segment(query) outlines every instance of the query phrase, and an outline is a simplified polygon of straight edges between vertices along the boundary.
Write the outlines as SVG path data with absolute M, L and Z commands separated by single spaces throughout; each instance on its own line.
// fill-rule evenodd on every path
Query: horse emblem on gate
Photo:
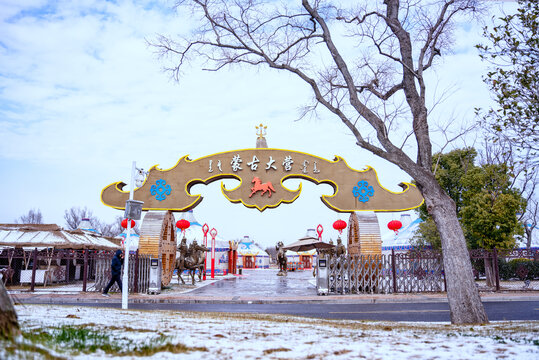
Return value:
M 259 178 L 255 176 L 252 181 L 254 185 L 251 189 L 251 193 L 249 196 L 250 199 L 256 192 L 261 191 L 262 191 L 261 197 L 262 195 L 263 197 L 264 193 L 268 192 L 268 197 L 271 197 L 272 191 L 275 192 L 275 190 L 271 182 L 262 183 L 260 179 L 261 178 Z

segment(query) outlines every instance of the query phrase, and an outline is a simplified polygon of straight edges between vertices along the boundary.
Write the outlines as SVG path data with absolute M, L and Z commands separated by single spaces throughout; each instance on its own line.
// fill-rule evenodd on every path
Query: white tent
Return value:
M 177 228 L 177 244 L 179 245 L 184 235 L 189 246 L 195 239 L 199 245 L 204 245 L 204 235 L 203 226 L 194 216 L 193 210 L 189 210 L 188 212 L 182 213 L 180 217 L 176 220 L 184 219 L 190 222 L 190 227 L 183 231 Z M 228 258 L 230 247 L 229 242 L 225 240 L 217 234 L 215 241 L 215 274 L 226 274 L 228 270 Z M 206 258 L 206 272 L 208 275 L 211 270 L 211 253 L 207 251 Z M 212 243 L 212 237 L 208 231 L 207 238 L 207 247 L 211 249 Z M 210 225 L 209 230 L 211 231 L 212 227 Z
M 382 236 L 382 252 L 385 253 L 391 252 L 391 250 L 398 251 L 407 251 L 412 249 L 410 242 L 422 221 L 420 218 L 418 218 L 412 221 L 409 214 L 402 214 L 400 220 L 403 226 L 397 233 L 388 233 Z
M 248 237 L 250 236 L 244 236 L 242 240 L 239 243 L 238 247 L 238 251 L 237 268 L 269 268 L 269 256 L 267 252 L 259 247 L 255 242 Z
M 130 241 L 129 248 L 130 252 L 135 252 L 138 250 L 139 246 L 140 235 L 137 234 L 132 232 L 130 235 Z M 120 244 L 122 248 L 125 248 L 125 244 L 124 246 L 125 240 L 127 235 L 126 232 L 123 232 L 118 235 L 114 238 L 121 240 Z

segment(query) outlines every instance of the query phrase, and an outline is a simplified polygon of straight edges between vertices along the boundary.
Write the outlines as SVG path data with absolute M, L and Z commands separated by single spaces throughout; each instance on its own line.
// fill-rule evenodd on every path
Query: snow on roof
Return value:
M 190 222 L 191 226 L 193 226 L 193 225 L 202 227 L 202 223 L 201 225 L 194 216 L 194 214 L 193 210 L 189 210 L 189 211 L 183 213 L 182 212 L 178 220 L 183 219 L 184 219 Z
M 110 238 L 103 237 L 93 232 L 79 229 L 75 230 L 66 230 L 55 224 L 0 224 L 0 246 L 21 247 L 36 247 L 40 248 L 47 247 L 51 247 L 59 249 L 81 249 L 108 250 L 117 249 L 120 247 L 112 242 Z
M 270 256 L 262 249 L 249 238 L 249 236 L 244 236 L 244 237 L 240 242 L 237 250 L 240 255 L 245 256 L 258 256 L 256 255 L 265 256 Z
M 410 245 L 410 241 L 414 235 L 422 221 L 420 218 L 418 218 L 408 224 L 408 226 L 403 226 L 402 230 L 395 234 L 393 233 L 389 233 L 385 234 L 382 238 L 382 245 L 385 249 L 385 247 L 397 247 Z

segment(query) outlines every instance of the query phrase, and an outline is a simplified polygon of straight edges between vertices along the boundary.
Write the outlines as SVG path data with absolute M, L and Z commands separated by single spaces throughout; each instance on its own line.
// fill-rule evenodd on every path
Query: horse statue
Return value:
M 338 257 L 342 257 L 340 256 L 346 255 L 346 248 L 342 242 L 341 238 L 339 236 L 337 239 L 337 243 L 335 252 L 337 256 Z
M 279 276 L 286 276 L 287 274 L 287 263 L 286 250 L 282 249 L 284 248 L 284 244 L 280 241 L 279 241 L 276 246 L 277 254 L 277 259 L 279 266 L 279 272 L 276 274 Z
M 181 242 L 178 248 L 180 255 L 177 259 L 175 265 L 175 269 L 177 269 L 178 277 L 178 285 L 180 280 L 181 280 L 184 285 L 185 283 L 181 275 L 184 270 L 188 270 L 190 275 L 192 279 L 192 285 L 196 284 L 195 283 L 195 275 L 197 268 L 199 271 L 199 281 L 202 281 L 202 273 L 205 269 L 204 268 L 204 264 L 205 252 L 209 251 L 211 250 L 206 247 L 198 244 L 196 240 L 187 248 L 185 236 Z
M 251 189 L 252 192 L 249 196 L 250 199 L 257 191 L 262 191 L 261 197 L 264 193 L 268 192 L 268 197 L 271 197 L 272 193 L 272 191 L 275 192 L 275 190 L 271 182 L 263 183 L 261 182 L 260 178 L 259 178 L 255 176 L 252 181 L 254 185 Z

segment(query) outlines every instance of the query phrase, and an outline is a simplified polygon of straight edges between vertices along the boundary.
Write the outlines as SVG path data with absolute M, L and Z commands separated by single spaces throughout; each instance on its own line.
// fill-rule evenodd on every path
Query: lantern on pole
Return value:
M 342 230 L 346 228 L 347 227 L 347 223 L 344 221 L 339 219 L 333 223 L 333 227 L 334 229 L 339 231 L 339 234 L 342 234 Z
M 176 227 L 180 229 L 183 232 L 188 228 L 190 227 L 190 222 L 184 219 L 181 219 L 176 222 Z
M 319 224 L 316 229 L 318 236 L 319 241 L 321 241 L 321 237 L 323 232 L 323 226 L 320 224 Z
M 207 235 L 209 231 L 209 227 L 206 222 L 202 227 L 203 233 L 204 247 L 208 248 L 207 247 Z M 203 280 L 206 280 L 206 264 L 207 254 L 205 251 L 204 256 L 204 267 Z
M 215 241 L 217 234 L 217 230 L 214 228 L 212 228 L 210 232 L 211 237 L 212 237 L 211 256 L 211 278 L 214 279 L 215 265 Z
M 390 230 L 392 230 L 397 234 L 399 229 L 402 227 L 402 223 L 400 221 L 396 220 L 393 220 L 389 222 L 388 225 L 387 225 Z
M 126 229 L 128 225 L 128 219 L 123 219 L 121 222 L 121 224 L 122 228 Z M 134 228 L 135 226 L 135 221 L 133 220 L 131 220 L 130 225 L 131 223 L 130 228 Z

